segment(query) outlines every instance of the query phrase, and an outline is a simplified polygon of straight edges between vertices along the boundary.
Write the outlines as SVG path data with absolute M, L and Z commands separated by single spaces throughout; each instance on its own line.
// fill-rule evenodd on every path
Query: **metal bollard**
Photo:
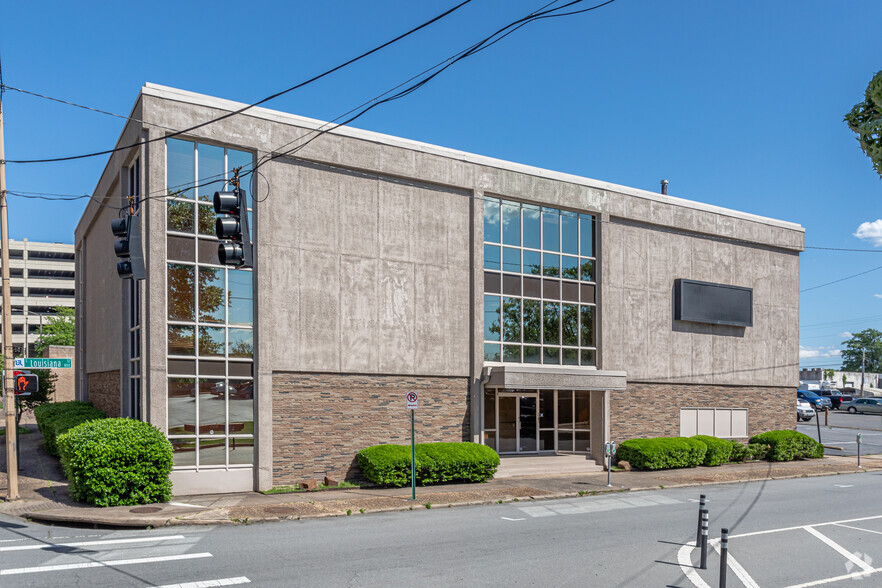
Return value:
M 696 546 L 700 545 L 701 538 L 702 518 L 702 512 L 707 510 L 706 505 L 706 497 L 703 493 L 700 496 L 697 526 L 696 542 Z
M 724 527 L 721 531 L 720 570 L 719 588 L 726 588 L 727 574 L 727 562 L 728 540 L 728 529 Z
M 857 467 L 861 469 L 861 448 L 862 434 L 858 433 L 856 437 L 857 445 Z
M 706 510 L 702 512 L 701 546 L 700 569 L 707 569 L 707 551 L 708 529 L 708 513 Z

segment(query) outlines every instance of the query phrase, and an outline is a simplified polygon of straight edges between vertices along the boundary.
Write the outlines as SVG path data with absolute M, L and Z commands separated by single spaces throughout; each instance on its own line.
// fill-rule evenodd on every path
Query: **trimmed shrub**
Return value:
M 49 403 L 35 407 L 34 412 L 37 423 L 44 440 L 44 447 L 50 455 L 59 456 L 59 451 L 57 445 L 58 436 L 68 430 L 82 423 L 92 420 L 106 418 L 106 414 L 102 411 L 93 407 L 91 403 L 76 401 L 68 401 L 57 403 Z
M 803 433 L 791 430 L 776 430 L 756 435 L 750 438 L 750 444 L 759 443 L 768 445 L 769 449 L 765 457 L 768 461 L 788 461 L 803 458 L 818 458 L 823 457 L 824 449 L 822 445 Z
M 484 482 L 493 477 L 500 462 L 499 456 L 492 448 L 474 443 L 465 442 L 461 443 L 418 443 L 415 447 L 416 484 L 423 485 L 455 481 Z M 374 445 L 358 452 L 357 461 L 366 479 L 378 484 L 401 487 L 410 484 L 410 447 L 399 445 Z
M 718 466 L 729 461 L 733 446 L 731 442 L 711 436 L 701 435 L 697 435 L 690 438 L 703 442 L 708 447 L 702 465 L 707 466 Z
M 133 505 L 168 501 L 171 497 L 172 486 L 169 476 L 173 466 L 171 444 L 159 430 L 149 424 L 131 419 L 114 418 L 88 421 L 72 428 L 58 437 L 58 445 L 65 474 L 68 478 L 70 495 L 75 500 L 101 506 Z
M 618 459 L 629 462 L 634 469 L 652 470 L 691 467 L 696 467 L 704 462 L 707 446 L 704 442 L 694 438 L 674 437 L 655 437 L 657 438 L 631 439 L 623 442 L 618 446 L 616 454 Z
M 769 445 L 764 444 L 752 443 L 746 445 L 736 441 L 732 441 L 732 452 L 729 459 L 730 462 L 739 462 L 760 460 L 764 459 L 769 449 Z

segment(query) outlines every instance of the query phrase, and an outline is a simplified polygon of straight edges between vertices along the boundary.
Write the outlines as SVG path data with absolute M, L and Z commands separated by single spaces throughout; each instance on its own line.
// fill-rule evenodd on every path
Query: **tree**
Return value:
M 55 391 L 55 382 L 57 379 L 57 375 L 48 370 L 29 370 L 29 372 L 38 376 L 39 387 L 37 391 L 28 396 L 17 396 L 15 401 L 16 411 L 15 419 L 17 430 L 20 425 L 21 418 L 24 413 L 31 410 L 37 406 L 51 401 Z M 4 358 L 0 354 L 0 370 L 2 370 L 4 365 Z
M 832 380 L 834 376 L 834 370 L 830 369 L 824 369 L 823 372 L 825 381 L 826 380 Z
M 47 317 L 47 323 L 42 328 L 42 333 L 35 343 L 34 347 L 36 355 L 42 356 L 44 350 L 50 345 L 75 345 L 75 311 L 73 308 L 58 306 L 53 309 L 56 316 Z
M 871 160 L 875 170 L 882 178 L 882 71 L 878 71 L 873 77 L 869 83 L 865 92 L 865 100 L 857 104 L 845 115 L 844 120 L 850 129 L 856 134 L 862 150 Z
M 866 352 L 865 372 L 878 373 L 882 372 L 882 332 L 871 328 L 855 334 L 848 340 L 843 342 L 844 348 L 841 353 L 842 361 L 842 371 L 861 372 L 862 350 Z

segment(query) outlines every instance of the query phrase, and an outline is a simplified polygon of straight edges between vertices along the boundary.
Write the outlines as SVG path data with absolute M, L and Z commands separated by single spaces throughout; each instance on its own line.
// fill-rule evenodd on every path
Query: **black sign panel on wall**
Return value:
M 748 327 L 753 325 L 752 304 L 752 289 L 748 288 L 686 279 L 676 279 L 674 289 L 674 320 Z

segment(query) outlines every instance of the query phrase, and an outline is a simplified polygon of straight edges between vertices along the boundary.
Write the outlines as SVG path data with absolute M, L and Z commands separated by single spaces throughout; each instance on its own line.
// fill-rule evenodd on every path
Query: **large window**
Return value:
M 254 409 L 253 360 L 253 283 L 251 270 L 220 266 L 217 256 L 218 242 L 214 234 L 214 213 L 211 202 L 214 191 L 228 188 L 235 167 L 252 167 L 252 153 L 176 139 L 167 139 L 167 193 L 168 433 L 174 447 L 175 467 L 201 469 L 251 466 L 253 462 Z M 249 198 L 250 216 L 250 190 L 243 181 Z
M 596 318 L 594 232 L 594 217 L 590 215 L 491 198 L 484 198 L 484 361 L 582 366 L 596 366 L 595 322 Z
M 139 280 L 128 280 L 128 297 L 129 315 L 128 326 L 129 336 L 128 340 L 129 360 L 129 380 L 127 406 L 127 416 L 137 420 L 141 420 L 141 347 L 140 343 L 141 331 L 141 296 Z M 128 188 L 128 193 L 131 197 L 132 206 L 137 212 L 140 208 L 140 161 L 137 157 L 133 164 L 126 172 Z M 140 217 L 135 217 L 134 222 L 141 222 Z

